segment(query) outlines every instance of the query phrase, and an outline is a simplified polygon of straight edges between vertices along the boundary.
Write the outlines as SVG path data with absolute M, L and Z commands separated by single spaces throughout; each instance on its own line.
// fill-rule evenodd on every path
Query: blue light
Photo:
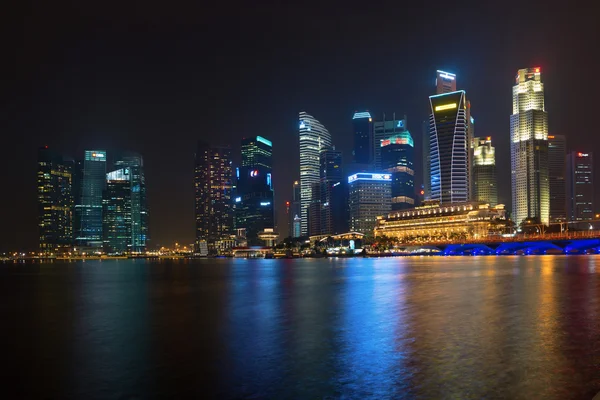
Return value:
M 239 180 L 240 174 L 239 167 L 236 167 L 236 176 Z
M 471 116 L 470 119 L 471 124 L 474 124 L 475 122 L 474 118 Z
M 466 93 L 464 90 L 458 90 L 458 91 L 446 93 L 434 95 L 429 96 L 430 99 L 433 98 L 444 96 L 447 96 L 459 93 L 467 94 Z
M 305 123 L 303 122 L 305 121 L 300 121 L 299 129 L 305 129 L 306 127 Z
M 397 127 L 402 128 L 404 127 L 404 121 L 402 120 L 398 120 L 397 123 Z
M 262 202 L 261 201 L 260 206 L 268 206 L 272 203 L 270 202 Z
M 272 187 L 272 182 L 271 173 L 267 173 L 267 184 L 271 189 Z
M 236 203 L 241 202 L 241 197 L 236 197 L 235 200 Z
M 369 112 L 356 112 L 353 117 L 353 119 L 371 118 L 371 116 Z
M 265 144 L 271 147 L 272 147 L 272 142 L 260 136 L 257 136 L 256 138 L 258 142 L 264 143 Z

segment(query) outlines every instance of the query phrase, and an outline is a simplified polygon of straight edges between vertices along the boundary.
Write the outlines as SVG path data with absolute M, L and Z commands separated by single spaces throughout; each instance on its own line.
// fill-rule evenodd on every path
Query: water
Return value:
M 0 398 L 105 399 L 230 398 L 525 399 L 591 399 L 600 389 L 600 257 L 593 256 L 449 257 L 363 259 L 145 261 L 141 260 L 40 264 L 0 264 L 0 334 L 3 368 Z

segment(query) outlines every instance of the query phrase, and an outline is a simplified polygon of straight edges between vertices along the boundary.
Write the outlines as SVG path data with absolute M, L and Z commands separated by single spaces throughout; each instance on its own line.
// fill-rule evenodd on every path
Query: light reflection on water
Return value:
M 6 382 L 18 397 L 89 398 L 184 398 L 195 397 L 246 398 L 333 398 L 590 399 L 600 388 L 600 282 L 596 256 L 440 257 L 361 259 L 253 260 L 209 260 L 170 262 L 120 261 L 40 265 L 0 265 L 0 319 L 13 329 L 0 330 L 0 338 L 7 349 L 7 365 L 13 366 Z

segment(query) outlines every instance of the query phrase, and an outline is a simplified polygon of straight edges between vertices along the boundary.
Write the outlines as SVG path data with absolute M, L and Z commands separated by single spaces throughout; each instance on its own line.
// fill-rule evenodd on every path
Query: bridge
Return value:
M 441 240 L 425 242 L 418 242 L 404 243 L 399 246 L 397 253 L 402 254 L 473 255 L 512 255 L 557 254 L 600 254 L 600 231 L 590 230 L 588 231 L 568 232 L 544 234 L 525 234 L 512 237 L 488 237 L 479 239 L 475 238 L 464 240 Z

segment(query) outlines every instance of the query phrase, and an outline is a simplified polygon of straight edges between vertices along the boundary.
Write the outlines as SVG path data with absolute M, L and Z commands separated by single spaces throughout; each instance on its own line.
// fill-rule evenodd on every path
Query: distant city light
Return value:
M 241 197 L 236 197 L 235 200 L 236 204 L 238 202 L 241 202 Z
M 261 201 L 260 206 L 267 206 L 271 204 L 271 202 L 262 202 Z

